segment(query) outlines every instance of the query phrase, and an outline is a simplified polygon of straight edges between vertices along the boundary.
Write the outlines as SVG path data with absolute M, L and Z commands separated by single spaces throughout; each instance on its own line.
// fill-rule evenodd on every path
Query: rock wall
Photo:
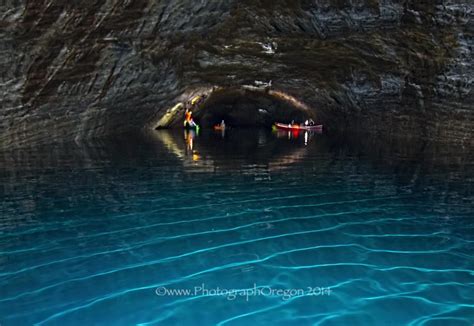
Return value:
M 469 0 L 402 1 L 398 0 L 159 0 L 93 0 L 89 1 L 63 0 L 26 1 L 8 0 L 0 3 L 0 93 L 2 97 L 0 115 L 0 145 L 12 146 L 68 139 L 98 137 L 150 127 L 172 106 L 214 86 L 233 87 L 271 81 L 273 89 L 295 97 L 314 110 L 320 121 L 333 130 L 351 127 L 370 129 L 378 132 L 404 134 L 447 140 L 472 142 L 474 131 L 473 83 L 474 3 Z

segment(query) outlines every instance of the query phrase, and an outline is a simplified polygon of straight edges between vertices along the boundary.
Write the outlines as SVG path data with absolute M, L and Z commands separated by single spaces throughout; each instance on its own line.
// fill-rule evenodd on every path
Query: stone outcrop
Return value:
M 65 0 L 35 1 L 4 1 L 0 6 L 0 93 L 2 97 L 0 115 L 0 145 L 9 146 L 102 136 L 154 127 L 168 110 L 198 94 L 212 92 L 213 86 L 222 89 L 272 82 L 272 90 L 285 94 L 303 103 L 330 129 L 363 128 L 377 132 L 407 134 L 437 139 L 472 142 L 474 126 L 474 65 L 473 60 L 474 4 L 467 0 L 406 1 L 392 0 L 202 0 L 94 0 L 85 2 Z

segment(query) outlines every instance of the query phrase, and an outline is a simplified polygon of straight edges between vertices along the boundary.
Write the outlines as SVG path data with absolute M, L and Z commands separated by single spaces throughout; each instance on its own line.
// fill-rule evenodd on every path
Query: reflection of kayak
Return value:
M 321 131 L 323 127 L 323 125 L 312 125 L 314 126 L 307 125 L 309 126 L 301 125 L 291 125 L 279 123 L 275 123 L 275 126 L 277 129 L 289 131 Z
M 218 131 L 222 131 L 226 129 L 226 127 L 224 126 L 219 125 L 215 125 L 214 128 L 214 130 Z

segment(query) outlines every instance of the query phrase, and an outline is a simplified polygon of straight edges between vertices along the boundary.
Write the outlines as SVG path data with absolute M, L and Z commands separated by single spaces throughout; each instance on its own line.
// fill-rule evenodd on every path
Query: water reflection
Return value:
M 155 142 L 160 143 L 182 161 L 188 172 L 216 172 L 239 168 L 243 169 L 243 174 L 249 174 L 251 170 L 260 176 L 263 166 L 269 172 L 283 169 L 304 159 L 307 152 L 305 147 L 314 136 L 302 133 L 288 138 L 278 133 L 273 134 L 265 130 L 252 131 L 248 130 L 216 130 L 204 132 L 199 135 L 194 130 L 184 131 L 184 144 L 176 131 L 166 130 L 158 130 L 149 135 Z
M 0 178 L 21 178 L 24 171 L 39 171 L 53 173 L 65 168 L 79 168 L 95 171 L 115 165 L 139 166 L 152 157 L 156 157 L 157 162 L 151 163 L 160 165 L 160 159 L 175 160 L 175 164 L 193 167 L 204 167 L 209 171 L 237 170 L 244 165 L 265 165 L 271 170 L 277 170 L 306 162 L 325 161 L 326 158 L 334 161 L 355 159 L 370 162 L 383 162 L 382 166 L 411 169 L 417 170 L 413 166 L 421 165 L 431 173 L 440 168 L 458 166 L 461 171 L 472 167 L 473 151 L 457 144 L 447 143 L 431 143 L 417 140 L 396 138 L 383 139 L 362 134 L 338 135 L 306 133 L 297 134 L 284 132 L 273 133 L 267 130 L 250 130 L 226 129 L 224 133 L 212 130 L 203 130 L 199 136 L 194 131 L 172 130 L 155 131 L 140 135 L 131 135 L 105 140 L 98 140 L 80 143 L 70 143 L 47 145 L 21 149 L 0 151 Z M 185 169 L 184 172 L 192 172 L 197 169 Z
M 300 139 L 300 138 L 304 140 L 304 145 L 308 145 L 308 144 L 316 135 L 321 134 L 322 134 L 322 131 L 305 131 L 295 130 L 287 131 L 279 130 L 275 130 L 274 133 L 278 138 L 286 138 L 289 140 L 295 140 Z
M 347 183 L 369 182 L 381 173 L 393 176 L 393 183 L 390 187 L 410 192 L 415 187 L 427 188 L 436 183 L 447 201 L 456 197 L 458 183 L 463 180 L 472 182 L 474 151 L 451 144 L 420 142 L 416 140 L 371 138 L 364 135 L 320 135 L 302 134 L 296 137 L 286 134 L 274 134 L 265 130 L 250 131 L 229 129 L 225 131 L 224 138 L 221 133 L 210 130 L 197 135 L 193 132 L 173 131 L 158 131 L 145 134 L 84 143 L 68 143 L 6 151 L 0 151 L 0 181 L 3 187 L 1 213 L 11 217 L 7 220 L 0 220 L 0 231 L 8 228 L 8 224 L 24 225 L 35 224 L 38 217 L 37 211 L 45 206 L 56 206 L 57 202 L 40 200 L 44 197 L 61 198 L 63 206 L 75 206 L 83 197 L 75 197 L 70 190 L 75 184 L 94 184 L 93 191 L 84 195 L 119 202 L 129 195 L 130 191 L 123 191 L 129 183 L 139 187 L 136 180 L 165 178 L 171 182 L 190 174 L 206 183 L 210 175 L 244 175 L 258 181 L 272 179 L 277 174 L 293 174 L 304 178 L 319 174 L 341 173 L 347 176 Z M 471 192 L 458 195 L 465 198 L 472 198 L 472 189 Z M 22 188 L 22 198 L 13 196 Z M 112 192 L 113 196 L 106 197 Z
M 194 149 L 194 140 L 197 136 L 198 131 L 192 130 L 184 130 L 184 138 L 186 146 L 185 147 L 185 152 L 186 156 L 190 156 L 191 157 L 193 161 L 199 161 L 201 157 L 200 156 L 198 151 Z

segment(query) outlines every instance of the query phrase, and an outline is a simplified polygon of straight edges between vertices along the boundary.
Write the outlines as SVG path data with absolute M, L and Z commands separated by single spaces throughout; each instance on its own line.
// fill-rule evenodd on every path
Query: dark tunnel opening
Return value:
M 255 91 L 243 89 L 227 90 L 213 91 L 209 96 L 202 99 L 199 104 L 192 106 L 194 120 L 202 127 L 208 128 L 220 123 L 224 119 L 226 126 L 237 127 L 270 127 L 276 122 L 288 123 L 294 121 L 297 123 L 301 123 L 308 119 L 316 119 L 314 112 L 295 100 L 289 97 L 285 98 L 279 93 L 262 91 Z M 174 125 L 179 126 L 179 122 L 175 121 Z

